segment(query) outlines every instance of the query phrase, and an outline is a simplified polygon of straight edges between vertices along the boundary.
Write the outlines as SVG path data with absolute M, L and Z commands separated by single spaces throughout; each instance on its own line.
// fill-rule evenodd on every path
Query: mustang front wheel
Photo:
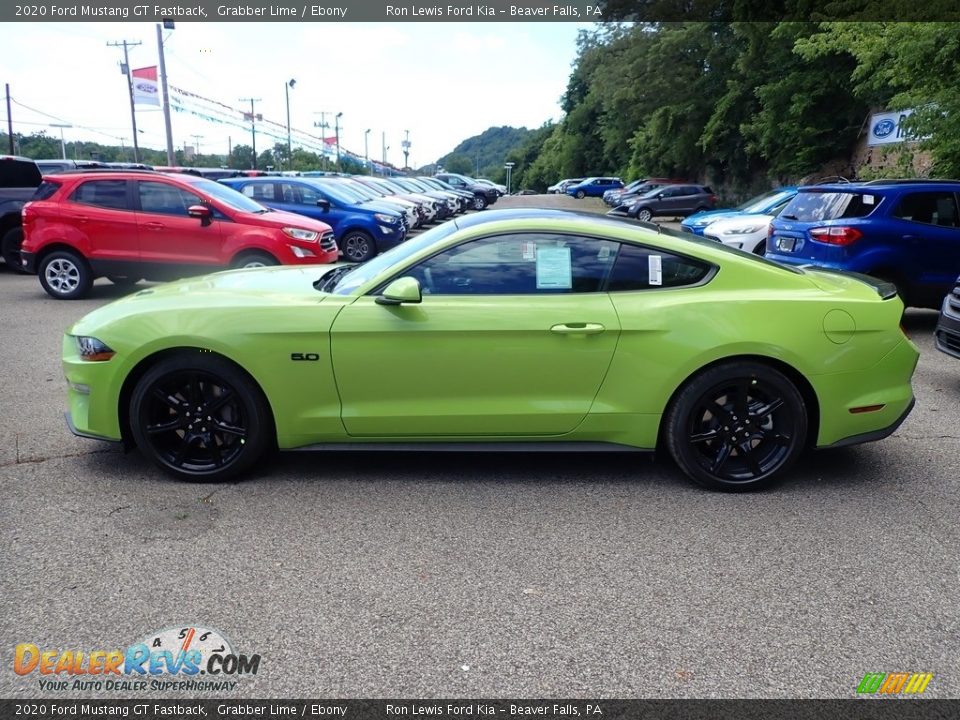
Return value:
M 798 390 L 786 376 L 771 367 L 756 362 L 732 362 L 713 367 L 692 379 L 676 397 L 667 414 L 666 439 L 672 456 L 683 471 L 698 483 L 712 489 L 736 492 L 759 489 L 770 484 L 797 459 L 805 444 L 808 424 L 805 404 Z
M 129 417 L 132 435 L 141 451 L 163 469 L 181 479 L 192 481 L 222 481 L 243 472 L 259 459 L 269 445 L 270 422 L 268 406 L 259 387 L 240 370 L 227 361 L 214 355 L 189 353 L 162 360 L 145 373 L 137 384 L 131 397 Z

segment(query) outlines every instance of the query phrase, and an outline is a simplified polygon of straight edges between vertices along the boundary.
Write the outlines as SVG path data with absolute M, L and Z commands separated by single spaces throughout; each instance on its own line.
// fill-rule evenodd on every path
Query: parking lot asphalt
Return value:
M 90 300 L 63 302 L 46 297 L 35 277 L 17 276 L 0 267 L 3 378 L 0 401 L 0 697 L 129 697 L 130 691 L 40 691 L 37 674 L 21 677 L 13 673 L 13 649 L 18 643 L 85 651 L 125 648 L 159 629 L 195 625 L 220 629 L 238 652 L 262 655 L 258 674 L 240 676 L 233 691 L 143 693 L 155 697 L 852 697 L 865 672 L 932 672 L 927 696 L 960 696 L 958 549 L 960 545 L 960 362 L 933 349 L 934 312 L 908 310 L 904 324 L 922 353 L 915 378 L 916 410 L 893 436 L 878 443 L 810 455 L 773 491 L 728 496 L 696 489 L 667 459 L 628 455 L 326 454 L 280 456 L 247 481 L 200 486 L 170 480 L 138 455 L 70 436 L 64 424 L 65 386 L 59 364 L 61 333 L 71 322 L 124 292 L 99 280 Z

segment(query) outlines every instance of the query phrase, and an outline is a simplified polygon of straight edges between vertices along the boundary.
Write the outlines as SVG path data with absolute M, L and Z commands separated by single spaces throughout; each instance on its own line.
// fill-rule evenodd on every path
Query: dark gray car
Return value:
M 648 221 L 657 216 L 685 217 L 694 213 L 715 208 L 716 196 L 709 186 L 684 184 L 659 187 L 614 208 L 611 213 L 633 217 L 643 221 Z

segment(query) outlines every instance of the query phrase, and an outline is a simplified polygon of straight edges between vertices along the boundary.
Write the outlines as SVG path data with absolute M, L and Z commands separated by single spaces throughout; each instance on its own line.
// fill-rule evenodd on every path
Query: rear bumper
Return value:
M 886 427 L 841 439 L 829 445 L 820 447 L 822 449 L 830 449 L 877 441 L 886 438 L 895 432 L 906 419 L 915 405 L 915 398 L 911 398 L 910 402 L 906 408 L 902 413 L 893 423 Z
M 960 312 L 954 310 L 950 304 L 951 295 L 944 299 L 939 320 L 935 332 L 935 339 L 936 347 L 941 351 L 956 358 L 960 358 Z

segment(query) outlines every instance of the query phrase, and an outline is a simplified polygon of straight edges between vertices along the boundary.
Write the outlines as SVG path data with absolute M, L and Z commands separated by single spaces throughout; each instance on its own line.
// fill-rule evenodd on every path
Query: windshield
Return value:
M 877 207 L 878 197 L 865 192 L 815 191 L 799 192 L 778 217 L 803 222 L 818 222 L 846 218 L 866 217 Z
M 427 247 L 446 238 L 458 229 L 455 223 L 451 221 L 442 224 L 428 230 L 414 239 L 405 242 L 383 253 L 376 256 L 371 260 L 358 266 L 353 270 L 342 276 L 332 290 L 335 295 L 347 295 L 394 265 L 403 263 L 407 258 Z
M 736 208 L 738 210 L 747 213 L 759 213 L 772 204 L 777 204 L 777 202 L 789 196 L 789 191 L 773 190 L 750 199 Z
M 356 203 L 355 197 L 342 189 L 338 183 L 329 182 L 311 182 L 310 185 L 321 191 L 337 202 L 347 205 L 352 205 Z
M 410 192 L 423 192 L 422 189 L 418 188 L 407 182 L 406 177 L 402 180 L 398 178 L 393 178 L 392 182 Z
M 350 191 L 355 193 L 366 200 L 373 200 L 379 198 L 372 190 L 362 183 L 351 180 L 344 180 L 339 182 L 339 184 L 345 187 Z
M 205 179 L 191 179 L 190 182 L 192 186 L 204 192 L 216 200 L 237 211 L 260 214 L 268 212 L 267 208 L 237 191 L 231 188 L 214 181 Z
M 368 199 L 355 190 L 353 186 L 340 181 L 332 180 L 321 183 L 324 189 L 335 188 L 338 192 L 347 197 L 352 204 L 361 204 Z

